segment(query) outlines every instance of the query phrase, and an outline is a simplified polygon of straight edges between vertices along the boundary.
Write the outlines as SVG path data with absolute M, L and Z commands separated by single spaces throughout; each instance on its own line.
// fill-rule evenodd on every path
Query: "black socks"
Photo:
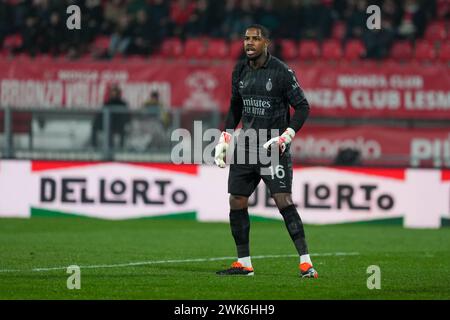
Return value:
M 231 210 L 229 215 L 230 219 L 230 225 L 233 238 L 234 238 L 237 250 L 237 254 L 238 258 L 250 256 L 249 241 L 250 221 L 247 208 L 243 209 Z M 300 256 L 301 255 L 308 254 L 308 250 L 302 221 L 294 205 L 291 205 L 280 210 L 281 215 L 282 215 L 289 234 Z
M 308 254 L 308 250 L 302 221 L 294 205 L 291 205 L 287 207 L 280 210 L 281 215 L 282 215 L 284 220 L 290 236 L 299 254 L 299 255 L 303 255 Z
M 229 214 L 231 231 L 236 245 L 238 258 L 250 256 L 249 247 L 249 241 L 250 221 L 247 208 L 244 209 L 234 210 L 231 209 Z

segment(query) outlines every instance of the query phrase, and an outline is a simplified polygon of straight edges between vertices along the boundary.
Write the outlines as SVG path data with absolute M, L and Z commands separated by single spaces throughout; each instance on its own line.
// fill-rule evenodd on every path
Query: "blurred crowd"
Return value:
M 330 37 L 335 21 L 343 21 L 346 25 L 344 39 L 358 38 L 364 40 L 367 45 L 382 40 L 388 44 L 396 39 L 412 40 L 422 37 L 427 24 L 438 19 L 449 20 L 449 0 L 376 0 L 372 1 L 360 0 L 229 0 L 222 1 L 208 0 L 10 0 L 0 0 L 0 45 L 9 34 L 21 34 L 21 46 L 15 50 L 33 55 L 42 53 L 54 55 L 67 54 L 75 57 L 89 52 L 91 43 L 99 36 L 108 36 L 110 40 L 107 55 L 124 54 L 150 55 L 157 50 L 165 38 L 174 37 L 183 39 L 203 36 L 224 38 L 231 40 L 239 38 L 246 26 L 255 23 L 263 24 L 270 30 L 275 38 L 285 38 L 298 40 L 309 39 L 323 40 Z M 369 4 L 376 4 L 380 6 L 382 14 L 382 34 L 367 33 L 366 22 L 367 18 L 366 9 Z M 81 8 L 81 30 L 71 31 L 66 28 L 66 8 L 73 3 Z

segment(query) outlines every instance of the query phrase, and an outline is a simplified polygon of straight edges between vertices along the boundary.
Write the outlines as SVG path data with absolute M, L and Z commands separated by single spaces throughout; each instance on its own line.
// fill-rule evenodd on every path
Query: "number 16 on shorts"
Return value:
M 276 164 L 266 167 L 262 168 L 261 176 L 267 186 L 269 187 L 271 194 L 280 193 L 291 193 L 292 181 L 292 165 L 288 158 L 282 158 L 280 163 Z
M 274 179 L 275 179 L 275 177 L 279 179 L 283 179 L 284 178 L 286 174 L 283 165 L 277 165 L 274 167 L 272 166 L 268 168 L 270 172 L 271 178 Z

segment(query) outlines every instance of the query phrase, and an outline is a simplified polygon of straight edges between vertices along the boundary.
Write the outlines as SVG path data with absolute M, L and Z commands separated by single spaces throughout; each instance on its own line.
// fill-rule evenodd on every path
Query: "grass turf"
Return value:
M 298 257 L 254 259 L 255 277 L 220 277 L 215 275 L 215 271 L 229 266 L 232 260 L 145 265 L 108 268 L 81 268 L 81 290 L 69 290 L 65 287 L 68 275 L 64 269 L 47 271 L 31 271 L 32 268 L 77 265 L 119 264 L 140 261 L 234 256 L 235 252 L 228 225 L 223 223 L 201 223 L 183 220 L 150 220 L 104 221 L 79 218 L 33 218 L 28 220 L 14 219 L 0 219 L 0 269 L 18 269 L 24 271 L 0 272 L 0 299 L 450 299 L 450 229 L 430 230 L 409 230 L 393 225 L 361 225 L 305 226 L 311 253 L 358 252 L 355 256 L 313 256 L 313 261 L 319 273 L 319 279 L 299 279 L 297 269 Z M 251 229 L 251 255 L 295 254 L 295 250 L 282 222 L 253 222 Z M 369 290 L 366 285 L 368 275 L 366 271 L 369 265 L 378 265 L 381 269 L 381 290 Z

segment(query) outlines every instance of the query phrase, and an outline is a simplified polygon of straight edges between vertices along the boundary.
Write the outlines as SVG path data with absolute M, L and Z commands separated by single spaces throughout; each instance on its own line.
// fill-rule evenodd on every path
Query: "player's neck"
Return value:
M 250 60 L 250 62 L 249 63 L 252 68 L 255 69 L 261 68 L 266 62 L 266 61 L 268 58 L 268 54 L 267 52 L 263 52 L 256 60 Z

